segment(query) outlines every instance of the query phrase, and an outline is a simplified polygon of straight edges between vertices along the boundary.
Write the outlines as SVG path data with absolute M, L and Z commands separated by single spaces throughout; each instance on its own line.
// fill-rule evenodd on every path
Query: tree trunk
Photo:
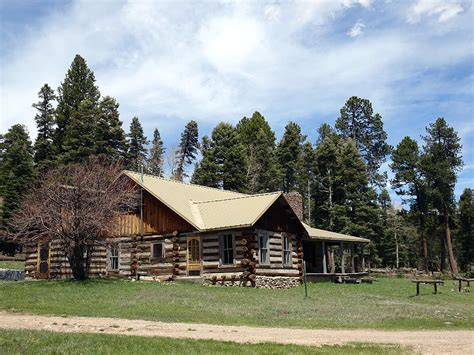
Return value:
M 87 279 L 86 264 L 85 255 L 85 249 L 83 245 L 75 244 L 71 249 L 69 253 L 68 259 L 69 259 L 70 266 L 74 279 L 79 280 L 83 280 Z
M 446 252 L 445 241 L 445 237 L 443 233 L 440 233 L 439 237 L 440 251 L 440 271 L 445 271 L 446 269 Z
M 455 274 L 458 274 L 458 269 L 456 259 L 455 260 L 452 244 L 450 228 L 449 221 L 449 212 L 446 208 L 445 210 L 444 217 L 445 221 L 446 243 L 448 251 L 449 260 L 451 272 Z
M 427 239 L 424 232 L 425 225 L 424 220 L 424 218 L 421 214 L 420 219 L 420 246 L 421 266 L 424 270 L 426 272 L 430 271 L 429 270 L 428 261 L 428 246 Z
M 333 200 L 332 181 L 332 175 L 331 170 L 332 169 L 328 168 L 329 189 L 329 230 L 332 231 L 333 229 Z

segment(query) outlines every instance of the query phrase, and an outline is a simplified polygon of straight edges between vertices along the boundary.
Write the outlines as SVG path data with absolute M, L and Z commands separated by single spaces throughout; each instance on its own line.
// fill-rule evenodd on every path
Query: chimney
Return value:
M 291 191 L 293 192 L 284 193 L 285 198 L 296 215 L 300 220 L 303 220 L 303 202 L 302 197 L 300 193 L 295 191 Z

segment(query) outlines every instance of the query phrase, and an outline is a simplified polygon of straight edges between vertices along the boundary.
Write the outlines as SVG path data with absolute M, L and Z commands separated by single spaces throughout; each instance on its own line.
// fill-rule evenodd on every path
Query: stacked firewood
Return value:
M 299 277 L 300 283 L 303 283 L 304 272 L 303 249 L 302 243 L 301 240 L 299 240 L 297 246 L 298 244 L 297 251 L 298 263 Z
M 173 244 L 172 255 L 172 259 L 174 266 L 173 271 L 173 275 L 178 276 L 179 274 L 179 252 L 180 248 L 179 243 L 179 238 L 176 236 L 175 236 L 171 239 Z

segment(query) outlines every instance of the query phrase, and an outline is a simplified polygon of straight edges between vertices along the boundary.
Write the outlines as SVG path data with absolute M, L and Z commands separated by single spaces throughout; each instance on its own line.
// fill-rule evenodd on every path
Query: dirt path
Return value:
M 110 318 L 45 316 L 0 312 L 0 329 L 20 329 L 45 330 L 59 332 L 116 334 L 140 336 L 157 336 L 177 338 L 204 339 L 254 343 L 263 342 L 271 342 L 287 344 L 313 345 L 314 346 L 342 344 L 350 342 L 357 342 L 387 344 L 395 344 L 412 347 L 415 351 L 428 354 L 474 354 L 474 331 L 393 331 L 371 330 L 335 330 L 323 329 L 319 330 L 274 328 L 262 328 L 242 326 L 224 326 L 204 324 L 168 323 L 150 321 Z

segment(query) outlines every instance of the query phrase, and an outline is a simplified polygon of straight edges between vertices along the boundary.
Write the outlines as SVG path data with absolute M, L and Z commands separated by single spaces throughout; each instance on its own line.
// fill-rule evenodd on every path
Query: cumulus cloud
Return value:
M 437 20 L 440 22 L 445 22 L 455 17 L 459 14 L 464 11 L 464 9 L 461 4 L 461 1 L 433 0 L 419 0 L 416 4 L 411 7 L 408 13 L 407 18 L 408 23 L 419 23 L 423 16 L 437 16 Z
M 360 36 L 363 32 L 365 28 L 365 24 L 360 21 L 359 21 L 354 24 L 354 25 L 347 33 L 349 36 L 354 38 L 355 37 Z

